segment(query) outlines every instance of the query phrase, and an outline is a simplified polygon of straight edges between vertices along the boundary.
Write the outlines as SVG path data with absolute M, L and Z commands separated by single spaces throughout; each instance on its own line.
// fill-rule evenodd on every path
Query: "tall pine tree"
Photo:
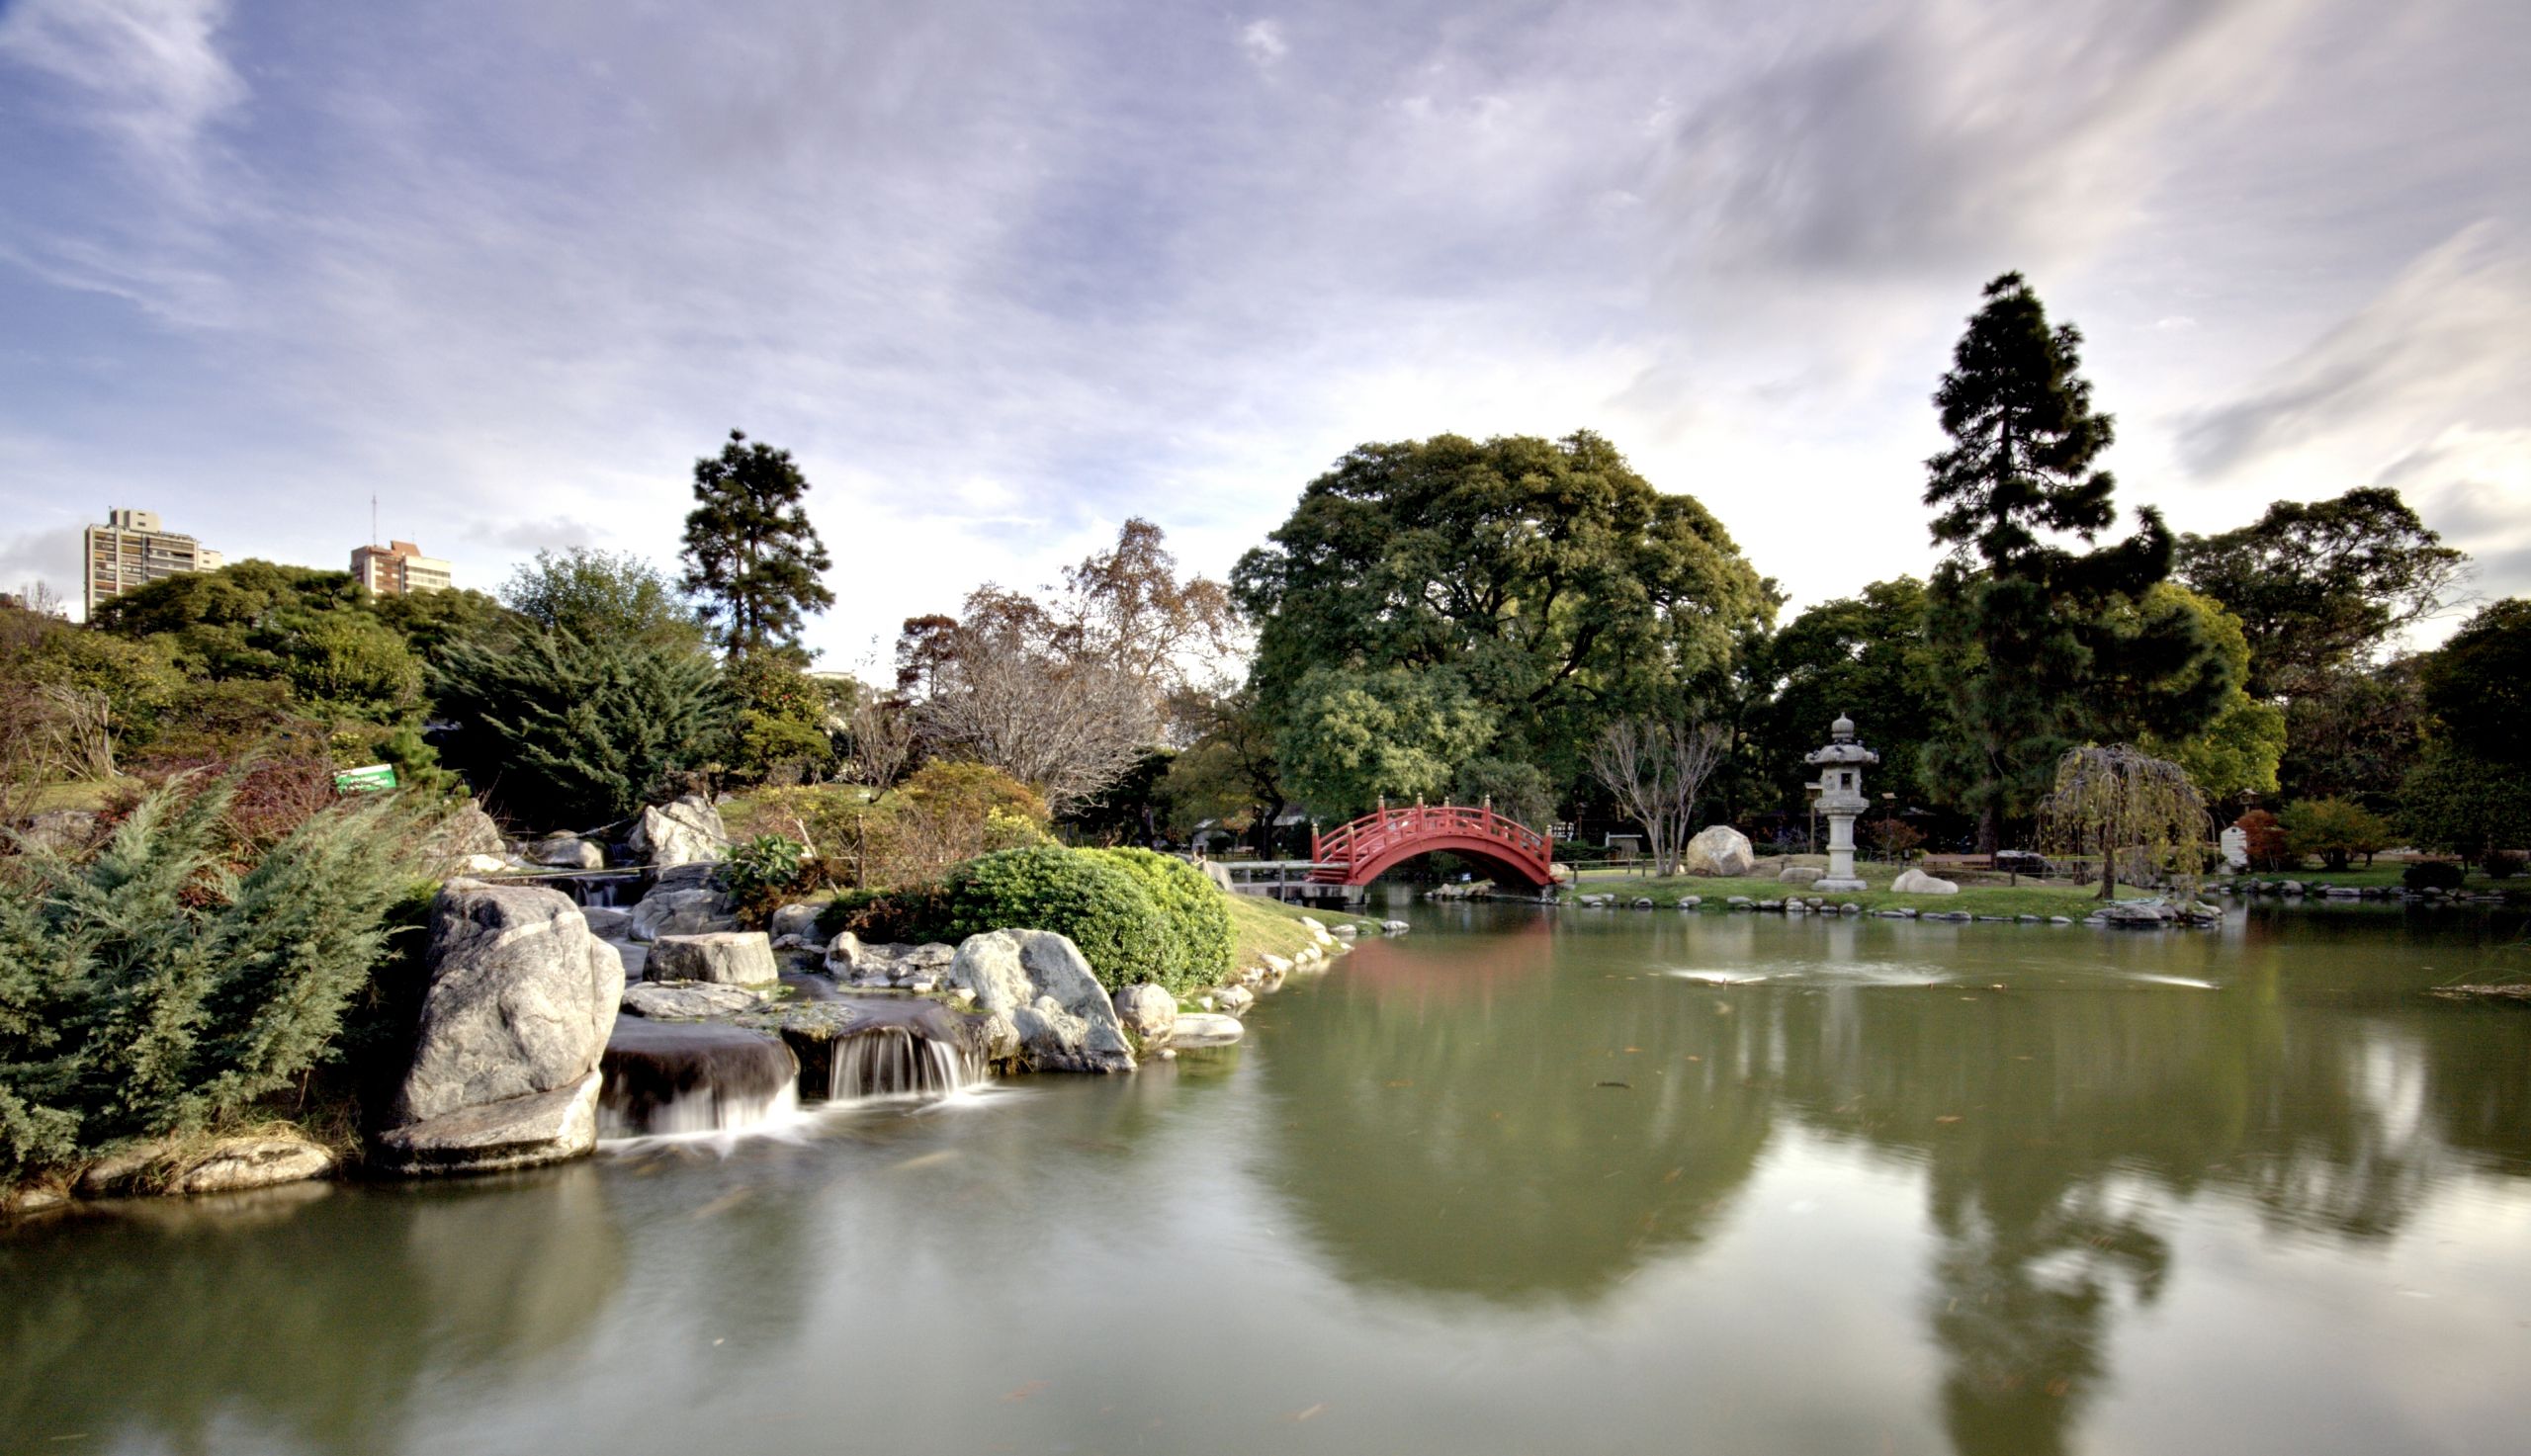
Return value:
M 686 518 L 681 558 L 686 567 L 681 586 L 702 599 L 704 617 L 732 660 L 771 647 L 797 653 L 805 615 L 829 608 L 835 599 L 819 577 L 832 562 L 801 504 L 810 485 L 786 451 L 753 441 L 735 428 L 720 455 L 697 460 L 692 477 L 697 506 Z
M 2113 417 L 2093 409 L 2090 385 L 2079 375 L 2081 334 L 2069 323 L 2051 328 L 2042 302 L 2018 273 L 1990 282 L 1934 398 L 1954 447 L 1928 462 L 1933 538 L 1951 553 L 1935 573 L 1928 629 L 1938 644 L 1949 719 L 1930 753 L 1931 780 L 1977 816 L 1980 851 L 1999 848 L 2006 819 L 2028 814 L 2050 787 L 2057 759 L 2070 746 L 2149 731 L 2178 737 L 2204 727 L 2235 685 L 2231 671 L 2191 614 L 2147 607 L 2143 594 L 2169 574 L 2175 541 L 2154 510 L 2142 507 L 2133 536 L 2080 552 L 2062 543 L 2068 534 L 2088 547 L 2115 522 L 2114 477 L 2094 464 L 2114 440 Z

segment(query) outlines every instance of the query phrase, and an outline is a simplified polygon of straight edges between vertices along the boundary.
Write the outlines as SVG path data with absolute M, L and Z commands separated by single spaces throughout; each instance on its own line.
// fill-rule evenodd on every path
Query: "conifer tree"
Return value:
M 704 619 L 714 628 L 726 656 L 736 659 L 771 646 L 798 650 L 804 616 L 831 607 L 834 597 L 819 578 L 833 563 L 801 504 L 810 485 L 786 451 L 753 441 L 735 428 L 719 456 L 697 459 L 692 476 L 697 506 L 686 518 L 681 558 L 687 567 L 681 585 L 702 599 Z
M 2191 613 L 2143 608 L 2144 592 L 2169 574 L 2175 541 L 2154 510 L 2139 508 L 2138 530 L 2123 540 L 2080 552 L 2062 543 L 2068 534 L 2088 546 L 2115 522 L 2114 477 L 2095 464 L 2115 438 L 2113 417 L 2096 410 L 2079 365 L 2080 332 L 2069 323 L 2051 327 L 2040 300 L 2020 275 L 2008 272 L 1989 284 L 1934 398 L 1954 447 L 1928 462 L 1932 537 L 1951 552 L 1934 576 L 1929 628 L 1939 646 L 1950 719 L 1931 755 L 1932 779 L 1977 815 L 1981 851 L 1998 848 L 2005 818 L 2028 813 L 2050 786 L 2060 755 L 2079 743 L 2151 731 L 2169 737 L 2196 731 L 2217 713 L 2237 682 Z

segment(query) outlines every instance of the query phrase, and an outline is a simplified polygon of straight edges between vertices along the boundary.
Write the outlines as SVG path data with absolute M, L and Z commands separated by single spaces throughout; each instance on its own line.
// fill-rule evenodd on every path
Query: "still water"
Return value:
M 2516 1452 L 2531 1414 L 2531 1009 L 2436 1002 L 2418 987 L 2528 971 L 2519 921 L 2426 921 L 2387 910 L 2292 910 L 2200 934 L 1479 906 L 1420 909 L 1418 926 L 1260 1004 L 1246 1045 L 1112 1080 L 1039 1078 L 937 1106 L 832 1113 L 786 1139 L 653 1145 L 511 1180 L 417 1188 L 315 1188 L 126 1210 L 0 1231 L 0 1450 L 154 1452 Z

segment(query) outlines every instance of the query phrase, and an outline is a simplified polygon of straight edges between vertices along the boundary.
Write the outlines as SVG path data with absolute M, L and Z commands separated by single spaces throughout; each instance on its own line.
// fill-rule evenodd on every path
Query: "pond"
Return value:
M 27 1223 L 0 1236 L 0 1448 L 123 1452 L 2405 1452 L 2520 1449 L 2531 1364 L 2531 1009 L 2440 1002 L 2419 987 L 2527 971 L 2517 920 L 2366 908 L 2252 911 L 2197 933 L 1470 905 L 1418 908 L 1415 934 L 1373 944 L 1259 1005 L 1246 1044 L 1108 1080 L 1037 1078 L 931 1105 L 837 1110 L 779 1138 L 643 1144 L 541 1174 L 428 1188 L 312 1187 Z

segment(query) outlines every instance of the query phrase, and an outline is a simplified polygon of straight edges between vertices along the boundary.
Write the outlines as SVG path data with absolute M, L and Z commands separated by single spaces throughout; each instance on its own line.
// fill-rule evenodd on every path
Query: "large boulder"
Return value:
M 1150 983 L 1141 983 L 1118 989 L 1112 998 L 1120 1022 L 1126 1030 L 1148 1047 L 1168 1043 L 1179 1013 L 1176 997 L 1160 985 Z
M 1749 839 L 1730 825 L 1714 824 L 1701 831 L 1688 842 L 1683 853 L 1683 866 L 1687 874 L 1709 877 L 1735 878 L 1749 876 L 1755 868 L 1755 858 Z
M 421 841 L 421 857 L 432 872 L 448 876 L 479 858 L 489 858 L 497 866 L 507 851 L 498 824 L 471 798 L 426 832 Z
M 1893 893 L 1944 896 L 1958 894 L 1960 888 L 1957 884 L 1928 874 L 1918 868 L 1910 867 L 1897 876 L 1892 882 L 1891 889 Z
M 642 863 L 656 866 L 669 866 L 726 860 L 730 837 L 717 811 L 709 801 L 698 795 L 688 795 L 661 806 L 645 808 L 627 845 Z
M 456 880 L 445 885 L 431 905 L 428 973 L 411 1065 L 393 1101 L 378 1159 L 390 1169 L 467 1170 L 516 1166 L 571 1156 L 593 1143 L 598 1061 L 614 1023 L 624 988 L 624 967 L 614 947 L 592 935 L 575 904 L 557 891 Z
M 563 833 L 538 841 L 528 847 L 525 857 L 535 864 L 547 868 L 595 871 L 605 869 L 605 856 L 601 847 L 575 834 Z
M 987 1016 L 989 1040 L 996 1056 L 1027 1071 L 1124 1072 L 1134 1071 L 1135 1062 L 1113 1003 L 1071 939 L 1051 931 L 1006 928 L 971 936 L 958 947 L 949 971 L 949 985 L 972 992 L 977 1010 Z
M 634 906 L 626 929 L 630 940 L 650 942 L 664 936 L 697 934 L 738 929 L 738 922 L 725 894 L 713 888 L 679 889 L 662 886 L 650 892 Z
M 653 944 L 646 965 L 646 979 L 655 982 L 681 981 L 733 985 L 768 985 L 779 981 L 779 972 L 768 937 L 762 932 L 719 931 L 688 935 L 663 935 Z

